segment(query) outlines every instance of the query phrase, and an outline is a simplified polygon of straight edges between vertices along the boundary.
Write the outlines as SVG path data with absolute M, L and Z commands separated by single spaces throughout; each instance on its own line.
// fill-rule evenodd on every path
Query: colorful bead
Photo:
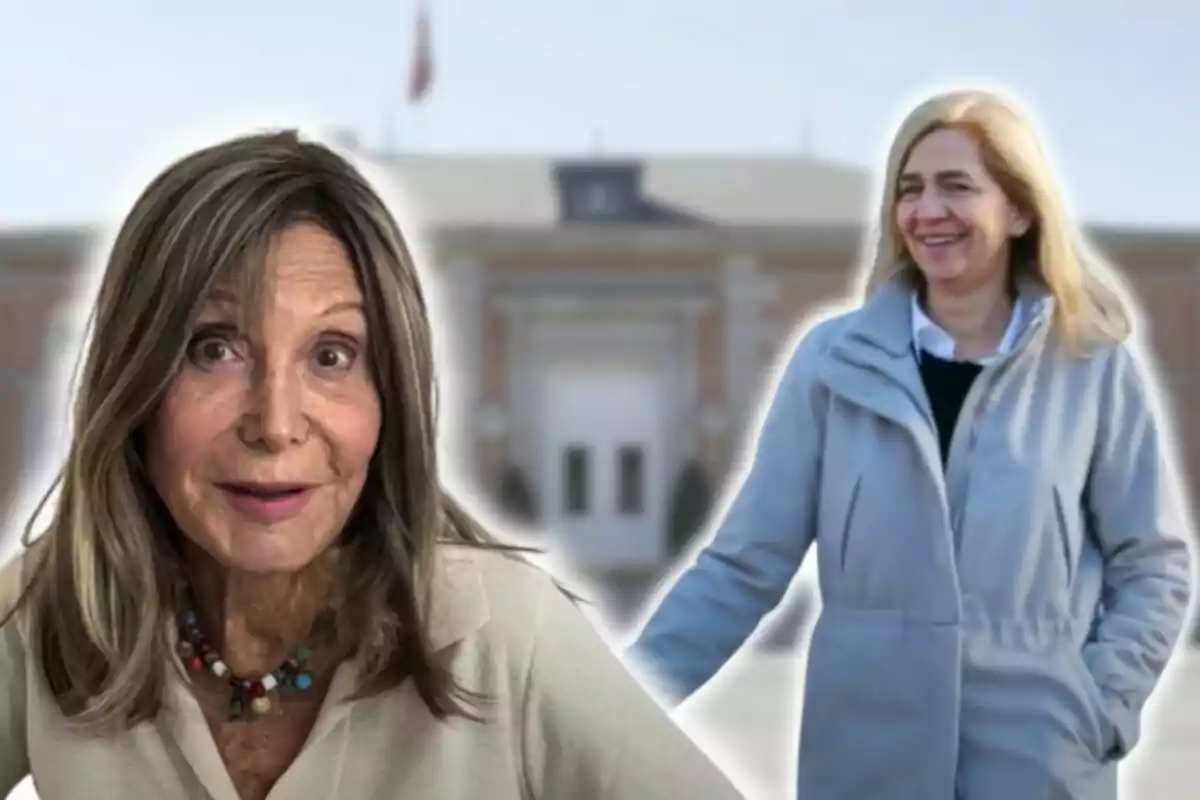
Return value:
M 311 648 L 299 647 L 279 668 L 257 680 L 247 680 L 234 677 L 216 649 L 209 644 L 199 627 L 198 618 L 194 611 L 186 610 L 181 614 L 180 623 L 181 640 L 177 643 L 177 653 L 189 671 L 198 672 L 206 668 L 213 676 L 230 681 L 231 691 L 228 712 L 231 720 L 245 719 L 269 713 L 274 705 L 268 694 L 277 689 L 287 693 L 307 690 L 313 686 L 313 676 L 302 669 L 312 656 Z

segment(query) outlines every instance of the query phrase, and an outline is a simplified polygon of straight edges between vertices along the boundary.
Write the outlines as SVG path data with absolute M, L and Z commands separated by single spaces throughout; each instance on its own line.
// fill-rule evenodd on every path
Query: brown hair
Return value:
M 343 602 L 336 622 L 362 667 L 361 695 L 377 693 L 409 678 L 434 716 L 463 715 L 477 719 L 469 707 L 472 697 L 433 656 L 428 635 L 434 552 L 439 541 L 508 550 L 487 533 L 439 484 L 435 445 L 436 405 L 430 322 L 414 262 L 398 224 L 364 177 L 345 159 L 323 146 L 284 132 L 238 138 L 198 151 L 171 165 L 149 184 L 125 219 L 109 255 L 93 314 L 73 411 L 73 437 L 59 478 L 60 498 L 46 532 L 28 547 L 33 576 L 17 606 L 30 608 L 31 645 L 63 714 L 81 727 L 112 729 L 151 719 L 159 712 L 171 657 L 169 629 L 178 605 L 179 535 L 145 474 L 141 441 L 146 427 L 182 360 L 196 315 L 222 271 L 237 267 L 248 293 L 262 292 L 261 260 L 270 239 L 289 225 L 303 220 L 320 224 L 346 246 L 364 293 L 374 379 L 382 406 L 382 429 L 363 494 L 337 546 Z

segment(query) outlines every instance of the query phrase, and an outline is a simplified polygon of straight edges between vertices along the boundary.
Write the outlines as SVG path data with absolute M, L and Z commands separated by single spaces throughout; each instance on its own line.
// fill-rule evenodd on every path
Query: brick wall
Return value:
M 1194 411 L 1200 401 L 1200 326 L 1195 317 L 1200 291 L 1200 276 L 1195 268 L 1182 261 L 1165 260 L 1124 272 L 1130 287 L 1136 294 L 1143 310 L 1144 341 L 1152 348 L 1157 376 L 1164 395 L 1163 401 L 1174 423 L 1180 457 L 1195 495 L 1200 487 L 1200 422 Z
M 0 262 L 0 335 L 6 346 L 0 349 L 0 438 L 0 509 L 6 514 L 20 482 L 20 467 L 28 454 L 21 444 L 27 439 L 25 406 L 42 377 L 44 365 L 51 359 L 76 355 L 46 352 L 54 311 L 71 293 L 70 260 L 44 259 Z M 1145 321 L 1181 439 L 1180 451 L 1190 475 L 1200 483 L 1200 422 L 1188 413 L 1200 398 L 1197 342 L 1200 338 L 1200 324 L 1195 319 L 1200 283 L 1195 255 L 1122 252 L 1113 254 L 1118 263 L 1140 265 L 1124 273 L 1146 310 Z M 764 321 L 769 328 L 764 338 L 756 392 L 766 389 L 767 371 L 797 324 L 823 304 L 841 299 L 853 285 L 852 254 L 824 254 L 809 261 L 767 260 L 761 269 L 778 287 L 778 292 L 764 304 Z M 716 280 L 717 259 L 704 262 L 689 260 L 655 266 L 713 272 L 713 296 L 718 302 L 698 320 L 701 402 L 719 404 L 724 401 L 723 323 Z M 486 400 L 502 400 L 506 386 L 506 324 L 502 315 L 491 310 L 483 328 L 482 393 Z M 739 437 L 714 437 L 704 442 L 702 453 L 718 480 L 742 445 Z M 503 445 L 481 447 L 482 471 L 496 477 L 503 460 Z M 581 255 L 578 267 L 596 269 L 597 263 Z M 733 421 L 732 429 L 741 430 L 741 421 Z
M 72 283 L 69 273 L 41 264 L 17 263 L 0 264 L 0 374 L 0 524 L 0 548 L 9 547 L 13 530 L 24 525 L 24 520 L 14 519 L 14 501 L 27 489 L 41 490 L 46 487 L 31 487 L 27 472 L 32 448 L 40 431 L 39 424 L 55 424 L 55 416 L 38 417 L 32 413 L 39 402 L 47 367 L 57 359 L 68 358 L 74 361 L 76 353 L 54 352 L 57 343 L 54 339 L 57 311 L 71 293 Z

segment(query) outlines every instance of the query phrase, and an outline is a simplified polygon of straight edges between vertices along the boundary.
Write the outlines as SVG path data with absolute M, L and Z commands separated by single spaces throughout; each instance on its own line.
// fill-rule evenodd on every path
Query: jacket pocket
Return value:
M 844 572 L 847 566 L 853 519 L 863 477 L 859 475 L 855 479 L 849 495 L 845 510 L 841 517 L 841 523 L 839 553 L 839 567 Z
M 1116 732 L 1102 691 L 1081 652 L 1072 652 L 1071 657 L 1077 683 L 1077 687 L 1087 707 L 1091 710 L 1093 718 L 1090 722 L 1088 738 L 1092 755 L 1101 762 L 1109 761 L 1117 745 Z
M 1064 501 L 1062 491 L 1056 485 L 1053 489 L 1053 499 L 1056 521 L 1056 528 L 1058 540 L 1064 565 L 1067 588 L 1074 584 L 1078 555 L 1075 538 L 1072 534 L 1071 520 L 1075 517 L 1068 512 Z

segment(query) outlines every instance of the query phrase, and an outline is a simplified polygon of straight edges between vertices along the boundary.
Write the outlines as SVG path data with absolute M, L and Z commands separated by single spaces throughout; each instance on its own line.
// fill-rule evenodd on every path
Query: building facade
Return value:
M 633 609 L 709 511 L 745 448 L 746 428 L 786 339 L 806 316 L 854 290 L 872 193 L 868 175 L 858 168 L 803 158 L 666 158 L 557 161 L 546 157 L 404 157 L 373 160 L 397 194 L 402 217 L 422 238 L 444 367 L 443 421 L 454 472 L 479 500 L 563 550 L 578 570 L 597 579 L 616 609 Z M 27 447 L 9 449 L 0 461 L 0 491 L 15 495 L 33 431 L 51 422 L 39 416 L 33 388 L 44 365 L 73 355 L 63 320 L 76 315 L 75 279 L 90 235 L 83 229 L 0 233 L 0 330 L 9 346 L 0 356 L 0 434 Z M 1200 397 L 1195 311 L 1200 294 L 1200 233 L 1102 228 L 1091 231 L 1098 248 L 1118 265 L 1143 304 L 1147 329 L 1180 436 L 1180 453 L 1191 475 L 1200 476 L 1200 427 L 1186 412 Z

